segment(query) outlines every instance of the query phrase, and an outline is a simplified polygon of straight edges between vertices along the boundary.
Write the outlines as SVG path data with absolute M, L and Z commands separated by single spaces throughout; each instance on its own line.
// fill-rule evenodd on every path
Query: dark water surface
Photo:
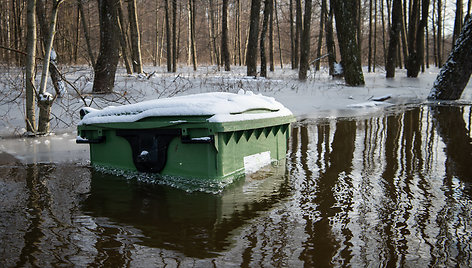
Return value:
M 472 266 L 472 140 L 471 124 L 472 112 L 470 106 L 421 107 L 356 119 L 342 118 L 300 122 L 293 128 L 285 170 L 273 170 L 260 173 L 232 185 L 220 194 L 196 192 L 190 193 L 168 186 L 148 184 L 101 172 L 82 164 L 23 164 L 3 153 L 0 160 L 0 267 L 59 266 L 159 267 L 164 266 L 226 267 L 231 266 L 255 267 L 398 266 Z

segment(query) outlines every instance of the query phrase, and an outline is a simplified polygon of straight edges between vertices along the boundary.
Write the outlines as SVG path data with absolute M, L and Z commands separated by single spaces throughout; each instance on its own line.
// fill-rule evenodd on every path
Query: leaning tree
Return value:
M 472 73 L 472 16 L 469 16 L 463 28 L 461 33 L 455 43 L 454 47 L 449 56 L 446 62 L 442 68 L 435 81 L 432 89 L 428 97 L 431 100 L 456 100 L 460 98 L 464 89 L 468 82 Z

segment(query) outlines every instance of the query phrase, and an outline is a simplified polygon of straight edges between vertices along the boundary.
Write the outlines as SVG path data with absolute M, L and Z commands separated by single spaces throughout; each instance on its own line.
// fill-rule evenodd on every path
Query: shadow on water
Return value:
M 82 210 L 95 218 L 105 217 L 117 222 L 128 225 L 140 230 L 142 236 L 139 243 L 149 247 L 175 250 L 191 257 L 205 258 L 217 256 L 232 243 L 231 238 L 232 233 L 262 211 L 267 210 L 288 196 L 287 180 L 285 174 L 285 168 L 272 168 L 264 172 L 255 174 L 242 181 L 230 186 L 220 194 L 214 194 L 199 192 L 189 192 L 164 185 L 154 185 L 147 183 L 141 183 L 135 180 L 129 181 L 122 177 L 118 177 L 98 171 L 92 171 L 91 190 L 88 197 L 83 203 Z
M 189 193 L 169 186 L 150 184 L 103 173 L 87 166 L 72 164 L 22 164 L 9 154 L 0 154 L 0 266 L 10 267 L 39 266 L 180 266 L 294 267 L 357 266 L 453 266 L 472 267 L 472 261 L 472 187 L 472 107 L 457 106 L 422 106 L 371 117 L 326 119 L 300 123 L 293 128 L 287 156 L 286 171 L 270 171 L 239 181 L 219 194 L 197 192 Z

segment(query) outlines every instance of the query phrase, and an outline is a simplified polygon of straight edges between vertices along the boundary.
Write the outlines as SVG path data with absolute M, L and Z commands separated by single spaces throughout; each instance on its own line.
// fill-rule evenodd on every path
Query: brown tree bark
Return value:
M 261 77 L 267 77 L 267 63 L 266 54 L 265 43 L 266 35 L 268 27 L 270 10 L 272 5 L 272 1 L 270 0 L 264 0 L 263 25 L 262 23 L 262 26 L 260 40 L 260 62 L 261 60 L 260 73 Z
M 225 67 L 225 71 L 230 71 L 230 67 L 231 61 L 228 45 L 228 35 L 227 18 L 228 0 L 223 0 L 222 9 L 222 32 L 221 45 L 223 61 Z
M 91 45 L 88 26 L 87 27 L 87 22 L 85 14 L 82 3 L 82 0 L 78 0 L 78 6 L 80 13 L 81 18 L 82 16 L 82 25 L 85 39 L 87 47 L 87 50 L 90 62 L 93 67 L 95 64 L 95 59 Z
M 250 19 L 250 23 L 246 54 L 247 76 L 257 76 L 257 44 L 259 33 L 259 17 L 261 6 L 261 0 L 251 0 Z
M 361 66 L 360 53 L 357 40 L 356 31 L 357 27 L 358 9 L 357 1 L 330 0 L 335 14 L 337 34 L 338 38 L 345 81 L 347 85 L 353 86 L 364 85 L 364 78 Z
M 307 73 L 309 68 L 310 46 L 310 32 L 311 24 L 312 4 L 312 0 L 305 0 L 305 8 L 303 28 L 301 37 L 300 50 L 300 61 L 299 76 L 299 80 L 304 81 L 307 79 Z
M 131 51 L 133 70 L 134 72 L 139 74 L 143 73 L 142 61 L 141 54 L 141 40 L 138 19 L 136 5 L 136 0 L 128 0 L 128 14 L 130 27 Z
M 393 0 L 392 9 L 392 20 L 389 32 L 389 42 L 387 58 L 386 73 L 386 78 L 393 78 L 395 75 L 395 70 L 397 54 L 397 48 L 400 35 L 401 27 L 401 19 L 402 21 L 401 14 L 401 0 Z
M 170 28 L 170 22 L 169 5 L 168 0 L 164 1 L 165 14 L 165 18 L 166 38 L 166 56 L 167 70 L 168 72 L 172 72 L 172 40 L 171 36 L 172 34 Z
M 116 71 L 119 58 L 119 35 L 118 22 L 117 7 L 119 4 L 119 0 L 98 0 L 100 27 L 100 48 L 99 53 L 95 67 L 95 74 L 93 86 L 93 92 L 98 93 L 109 93 L 113 91 Z
M 121 0 L 119 0 L 119 5 L 117 6 L 118 12 L 118 26 L 120 34 L 120 45 L 122 53 L 123 62 L 124 62 L 127 72 L 127 74 L 132 74 L 133 72 L 131 65 L 129 61 L 129 56 L 128 50 L 129 52 L 127 34 L 124 27 L 126 25 L 124 21 L 122 9 L 122 4 Z

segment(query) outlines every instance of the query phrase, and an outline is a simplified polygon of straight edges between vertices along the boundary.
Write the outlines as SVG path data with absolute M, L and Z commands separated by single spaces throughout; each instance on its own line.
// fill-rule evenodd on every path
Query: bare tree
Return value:
M 56 29 L 57 15 L 59 6 L 62 2 L 62 0 L 53 0 L 51 13 L 50 18 L 50 23 L 49 28 L 48 37 L 45 43 L 45 51 L 44 56 L 42 73 L 40 85 L 38 95 L 39 117 L 38 126 L 38 133 L 45 134 L 49 132 L 51 107 L 53 103 L 55 98 L 50 94 L 46 91 L 47 79 L 49 70 L 49 66 L 51 57 L 51 53 L 55 35 Z
M 395 75 L 395 68 L 396 64 L 397 52 L 398 43 L 400 35 L 401 27 L 401 0 L 393 0 L 392 9 L 392 21 L 390 26 L 389 35 L 390 39 L 389 40 L 388 52 L 387 56 L 386 75 L 387 78 L 393 78 Z
M 166 56 L 167 66 L 167 70 L 168 72 L 172 72 L 172 42 L 171 35 L 172 35 L 170 27 L 170 23 L 169 4 L 169 0 L 165 0 L 164 2 L 165 14 L 165 18 L 166 38 L 166 52 L 167 58 Z
M 472 49 L 472 17 L 469 16 L 456 43 L 445 64 L 442 68 L 433 85 L 433 87 L 427 99 L 438 100 L 456 100 L 460 98 L 464 89 L 468 82 L 472 73 L 472 53 L 470 53 Z
M 90 62 L 93 67 L 95 64 L 95 59 L 91 45 L 90 37 L 89 36 L 89 32 L 87 24 L 87 22 L 82 2 L 84 0 L 77 0 L 78 4 L 78 8 L 80 13 L 81 18 L 82 16 L 82 21 L 81 19 L 84 35 L 87 47 L 87 50 Z
M 93 92 L 100 93 L 109 93 L 113 91 L 116 70 L 119 59 L 119 36 L 117 8 L 119 4 L 119 0 L 98 0 L 99 8 L 100 32 L 100 48 L 99 53 L 95 67 L 95 74 L 93 86 Z
M 129 18 L 131 43 L 132 59 L 133 71 L 139 74 L 144 72 L 143 71 L 141 55 L 141 41 L 136 6 L 136 0 L 128 0 L 128 14 Z
M 35 12 L 36 0 L 28 0 L 27 7 L 27 49 L 25 82 L 26 84 L 26 120 L 26 128 L 29 133 L 33 133 L 36 132 L 35 100 L 34 88 L 35 70 L 36 46 L 36 21 Z
M 307 72 L 309 68 L 310 45 L 310 28 L 311 22 L 312 4 L 312 0 L 305 0 L 305 11 L 303 21 L 304 21 L 303 26 L 300 45 L 300 62 L 299 75 L 299 79 L 303 81 L 307 79 Z
M 263 25 L 262 23 L 262 26 L 260 40 L 260 51 L 261 69 L 260 73 L 261 77 L 267 77 L 267 61 L 266 57 L 265 40 L 267 32 L 268 27 L 270 10 L 273 5 L 272 1 L 270 0 L 264 0 Z
M 461 0 L 456 0 L 456 6 L 455 19 L 454 26 L 452 43 L 454 44 L 460 33 L 463 25 L 463 1 Z
M 259 17 L 261 6 L 261 0 L 251 0 L 250 19 L 250 24 L 248 40 L 246 56 L 247 74 L 249 76 L 257 76 L 257 65 L 257 44 L 259 32 Z
M 352 86 L 364 85 L 364 78 L 361 66 L 360 55 L 357 39 L 357 18 L 358 6 L 356 1 L 330 0 L 335 14 L 337 34 L 338 38 L 343 70 L 346 84 Z
M 223 0 L 222 9 L 222 31 L 221 46 L 223 62 L 225 67 L 225 71 L 230 71 L 230 67 L 231 61 L 228 45 L 228 33 L 227 20 L 228 0 Z
M 131 65 L 129 61 L 129 53 L 128 40 L 125 21 L 124 20 L 122 9 L 122 4 L 121 0 L 119 0 L 119 5 L 117 6 L 118 12 L 118 26 L 120 34 L 120 45 L 122 53 L 123 62 L 124 62 L 127 72 L 127 74 L 132 74 L 133 72 Z

